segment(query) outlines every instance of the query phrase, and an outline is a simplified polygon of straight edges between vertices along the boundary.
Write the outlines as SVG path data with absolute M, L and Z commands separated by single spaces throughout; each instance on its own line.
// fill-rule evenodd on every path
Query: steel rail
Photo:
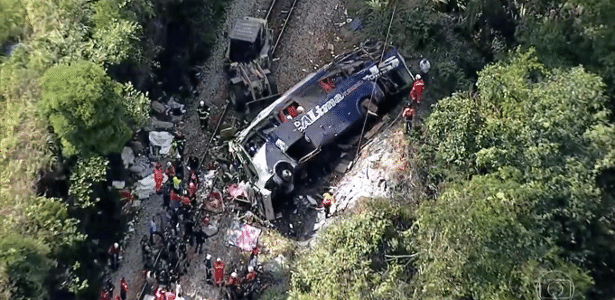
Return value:
M 269 22 L 269 18 L 273 9 L 273 8 L 275 5 L 277 1 L 278 0 L 273 0 L 271 4 L 265 17 L 265 21 L 266 19 L 268 23 Z
M 294 0 L 291 6 L 285 19 L 281 29 L 280 28 L 280 32 L 277 37 L 273 47 L 272 48 L 272 56 L 275 52 L 275 50 L 276 50 L 282 36 L 285 31 L 285 29 L 290 18 L 291 17 L 297 2 L 297 0 Z M 275 0 L 274 0 L 274 4 L 275 2 Z
M 219 118 L 218 122 L 207 144 L 206 144 L 204 153 L 200 161 L 200 165 L 204 162 L 205 158 L 209 152 L 210 146 L 217 133 L 219 128 L 224 120 L 227 111 L 231 104 L 227 99 L 227 104 Z

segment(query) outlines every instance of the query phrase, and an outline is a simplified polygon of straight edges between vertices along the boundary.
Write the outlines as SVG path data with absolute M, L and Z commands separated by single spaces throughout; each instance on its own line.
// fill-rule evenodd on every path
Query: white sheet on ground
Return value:
M 124 147 L 122 152 L 121 155 L 122 160 L 125 168 L 128 168 L 130 165 L 134 163 L 135 157 L 133 150 L 129 147 Z
M 152 145 L 161 147 L 159 154 L 168 154 L 172 146 L 173 139 L 173 135 L 171 133 L 164 131 L 151 131 L 149 134 L 149 139 Z
M 134 193 L 136 193 L 138 198 L 139 199 L 143 199 L 147 198 L 152 194 L 155 192 L 155 186 L 154 175 L 153 173 L 148 176 L 140 180 L 135 184 L 135 188 Z M 168 180 L 168 176 L 167 175 L 163 173 L 163 184 Z

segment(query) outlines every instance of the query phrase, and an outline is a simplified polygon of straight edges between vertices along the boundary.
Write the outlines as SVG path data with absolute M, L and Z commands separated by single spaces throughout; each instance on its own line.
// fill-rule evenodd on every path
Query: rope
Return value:
M 383 59 L 385 52 L 391 27 L 393 19 L 395 14 L 396 9 L 396 5 L 394 7 L 389 25 L 385 39 L 385 41 L 379 63 L 381 63 Z M 369 115 L 369 108 L 368 111 L 365 116 L 357 148 L 356 156 L 358 158 L 361 147 L 362 138 L 365 130 L 367 119 Z M 377 79 L 375 79 L 373 83 L 372 93 L 369 101 L 372 102 L 375 90 L 376 83 Z

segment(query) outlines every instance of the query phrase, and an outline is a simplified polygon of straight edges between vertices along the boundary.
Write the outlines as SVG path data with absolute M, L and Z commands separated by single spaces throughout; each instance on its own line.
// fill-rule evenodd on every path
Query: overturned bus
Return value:
M 337 56 L 332 62 L 313 73 L 291 88 L 272 104 L 259 113 L 249 126 L 238 134 L 237 138 L 228 144 L 232 153 L 242 164 L 247 175 L 259 197 L 257 203 L 264 216 L 269 220 L 275 219 L 272 199 L 292 192 L 301 169 L 328 145 L 334 142 L 351 128 L 363 123 L 367 113 L 375 115 L 379 106 L 388 96 L 399 92 L 411 84 L 415 78 L 403 58 L 394 47 L 381 43 L 365 42 L 351 52 Z

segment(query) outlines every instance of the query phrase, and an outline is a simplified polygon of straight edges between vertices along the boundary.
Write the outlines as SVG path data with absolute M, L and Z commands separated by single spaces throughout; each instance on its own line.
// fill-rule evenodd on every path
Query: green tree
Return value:
M 43 299 L 47 297 L 48 293 L 45 282 L 50 271 L 54 266 L 54 261 L 46 256 L 50 253 L 49 247 L 40 241 L 27 236 L 20 235 L 16 233 L 7 233 L 2 235 L 2 239 L 0 239 L 0 270 L 4 269 L 9 278 L 10 286 L 1 288 L 9 291 L 11 299 Z
M 370 200 L 358 207 L 361 212 L 340 221 L 320 233 L 316 245 L 301 257 L 292 270 L 291 299 L 364 299 L 368 298 L 387 299 L 406 299 L 410 296 L 409 281 L 411 273 L 409 262 L 413 259 L 410 236 L 411 216 L 406 208 L 397 207 L 387 200 Z
M 4 44 L 8 40 L 18 37 L 25 33 L 26 26 L 25 17 L 25 11 L 21 1 L 17 0 L 0 0 L 0 46 Z
M 85 154 L 96 153 L 104 155 L 114 152 L 119 152 L 131 136 L 131 131 L 125 121 L 126 113 L 122 103 L 122 87 L 107 76 L 101 67 L 93 63 L 82 61 L 69 65 L 58 65 L 45 72 L 42 81 L 42 89 L 41 112 L 47 117 L 55 132 L 60 139 L 65 153 L 69 155 L 80 153 Z
M 601 78 L 580 68 L 549 70 L 539 63 L 534 51 L 513 53 L 509 60 L 491 65 L 479 73 L 476 96 L 461 92 L 438 102 L 426 123 L 427 133 L 424 154 L 428 157 L 433 183 L 440 185 L 436 201 L 424 203 L 419 213 L 420 230 L 417 236 L 421 253 L 419 284 L 426 287 L 423 291 L 429 297 L 515 298 L 536 297 L 529 293 L 531 283 L 539 279 L 540 270 L 561 270 L 578 282 L 577 291 L 585 291 L 590 281 L 583 270 L 590 270 L 592 276 L 604 278 L 615 263 L 613 259 L 613 225 L 607 221 L 614 204 L 607 186 L 599 183 L 603 173 L 614 166 L 615 145 L 611 142 L 615 129 L 608 122 L 608 112 L 605 108 L 604 84 Z
M 96 202 L 92 197 L 92 188 L 95 184 L 99 184 L 105 180 L 108 162 L 106 158 L 99 156 L 92 156 L 85 159 L 83 158 L 78 160 L 77 164 L 71 173 L 69 194 L 75 199 L 75 205 L 81 208 L 86 208 L 94 205 Z

